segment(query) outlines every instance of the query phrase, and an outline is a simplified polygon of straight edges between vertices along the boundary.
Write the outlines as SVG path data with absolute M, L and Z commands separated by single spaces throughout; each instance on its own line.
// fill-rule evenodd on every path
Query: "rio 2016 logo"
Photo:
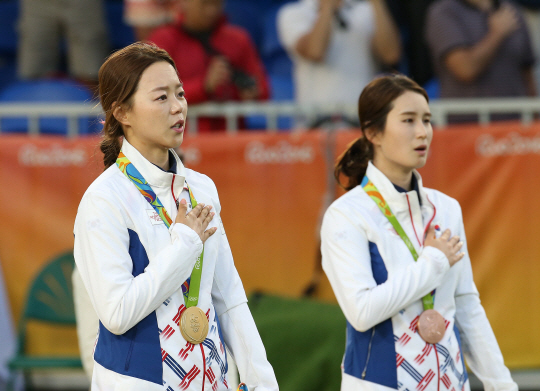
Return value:
M 253 141 L 247 145 L 244 154 L 246 162 L 253 164 L 284 164 L 303 163 L 305 164 L 313 162 L 315 155 L 314 147 L 308 143 L 301 145 L 294 145 L 284 140 L 274 145 L 266 145 L 265 143 L 258 141 Z

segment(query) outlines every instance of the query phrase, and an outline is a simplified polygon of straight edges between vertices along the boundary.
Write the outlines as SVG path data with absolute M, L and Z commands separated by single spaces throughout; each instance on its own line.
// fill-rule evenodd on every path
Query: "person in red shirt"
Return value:
M 215 102 L 261 100 L 268 99 L 269 95 L 268 81 L 263 64 L 247 32 L 240 27 L 229 24 L 223 12 L 223 0 L 179 0 L 180 15 L 175 23 L 155 29 L 148 40 L 152 42 L 169 53 L 176 63 L 180 77 L 183 82 L 185 93 L 191 105 L 211 101 Z M 225 118 L 198 118 L 198 128 L 201 132 L 222 130 L 226 129 Z

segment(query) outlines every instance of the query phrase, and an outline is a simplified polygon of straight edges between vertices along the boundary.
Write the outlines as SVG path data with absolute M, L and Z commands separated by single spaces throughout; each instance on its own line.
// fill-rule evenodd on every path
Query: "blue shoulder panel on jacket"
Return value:
M 94 356 L 95 361 L 106 368 L 120 374 L 141 379 L 162 385 L 163 381 L 161 348 L 156 313 L 152 312 L 132 328 L 122 335 L 116 335 L 107 330 L 100 322 L 99 337 Z M 128 229 L 130 241 L 129 253 L 133 262 L 133 273 L 135 277 L 143 272 L 150 262 L 137 233 Z
M 349 375 L 368 381 L 395 389 L 398 388 L 397 380 L 396 355 L 393 328 L 391 319 L 387 319 L 373 328 L 365 332 L 359 332 L 347 321 L 347 331 L 346 350 L 344 360 L 344 372 Z M 369 242 L 371 260 L 373 276 L 378 286 L 387 280 L 388 276 L 386 268 L 376 244 Z

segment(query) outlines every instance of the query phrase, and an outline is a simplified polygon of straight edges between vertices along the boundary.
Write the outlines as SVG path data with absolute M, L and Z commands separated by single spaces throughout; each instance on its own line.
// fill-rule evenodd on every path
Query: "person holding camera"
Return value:
M 267 76 L 262 63 L 248 33 L 240 27 L 231 25 L 226 21 L 223 11 L 223 0 L 179 0 L 180 15 L 175 23 L 157 29 L 150 35 L 149 40 L 168 52 L 175 61 L 190 104 L 196 104 L 212 101 L 217 102 L 259 100 L 269 99 L 269 90 Z M 203 132 L 223 130 L 227 127 L 224 118 L 199 118 L 198 129 Z

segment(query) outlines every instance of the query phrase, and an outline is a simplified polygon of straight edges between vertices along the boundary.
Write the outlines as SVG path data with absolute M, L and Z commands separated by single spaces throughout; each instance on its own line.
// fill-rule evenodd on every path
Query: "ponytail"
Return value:
M 364 135 L 349 144 L 348 148 L 338 157 L 334 171 L 334 175 L 339 185 L 347 191 L 352 189 L 361 183 L 362 180 L 365 175 L 369 161 L 373 159 L 373 145 Z M 341 175 L 348 177 L 348 182 L 345 186 L 341 181 Z
M 106 118 L 104 123 L 104 127 L 102 133 L 102 139 L 100 143 L 100 149 L 104 155 L 103 159 L 105 168 L 106 169 L 115 163 L 121 150 L 121 145 L 120 138 L 124 136 L 123 130 L 121 125 L 113 115 L 110 109 L 106 114 Z

